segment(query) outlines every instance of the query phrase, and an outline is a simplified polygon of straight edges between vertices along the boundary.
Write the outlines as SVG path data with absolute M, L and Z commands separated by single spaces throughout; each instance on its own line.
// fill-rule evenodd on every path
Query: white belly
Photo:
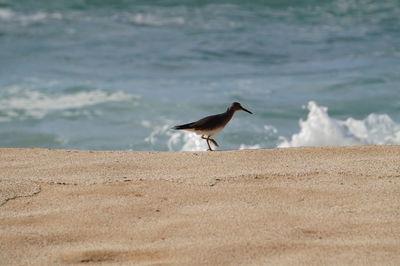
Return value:
M 199 130 L 187 129 L 185 130 L 191 131 L 199 135 L 213 136 L 221 131 L 224 127 L 219 127 L 221 128 L 217 128 L 212 130 Z

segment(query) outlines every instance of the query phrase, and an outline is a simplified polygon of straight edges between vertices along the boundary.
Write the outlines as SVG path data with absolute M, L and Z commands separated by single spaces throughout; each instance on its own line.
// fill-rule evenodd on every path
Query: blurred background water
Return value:
M 231 102 L 238 101 L 255 115 L 239 112 L 225 129 L 215 137 L 224 149 L 264 148 L 319 145 L 400 144 L 400 0 L 346 0 L 304 1 L 286 0 L 254 1 L 206 1 L 50 0 L 0 0 L 0 147 L 37 147 L 79 149 L 121 149 L 169 151 L 206 149 L 206 144 L 193 134 L 169 129 L 173 125 L 196 120 L 204 116 L 225 111 Z

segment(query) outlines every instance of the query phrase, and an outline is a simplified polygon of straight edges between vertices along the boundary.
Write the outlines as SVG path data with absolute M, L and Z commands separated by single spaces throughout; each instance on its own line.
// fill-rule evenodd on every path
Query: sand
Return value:
M 359 147 L 267 149 L 238 151 L 195 152 L 80 151 L 39 149 L 0 149 L 0 265 L 72 265 L 76 264 L 127 265 L 400 265 L 400 146 L 361 146 Z

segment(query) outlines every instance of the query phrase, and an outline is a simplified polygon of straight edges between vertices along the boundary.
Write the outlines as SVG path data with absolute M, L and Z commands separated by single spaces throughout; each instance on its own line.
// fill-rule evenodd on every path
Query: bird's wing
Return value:
M 217 128 L 220 126 L 224 126 L 225 125 L 221 125 L 221 121 L 224 121 L 224 117 L 225 113 L 223 113 L 221 114 L 213 115 L 205 117 L 197 121 L 192 123 L 192 127 L 198 130 L 205 130 Z
M 193 128 L 193 126 L 194 122 L 192 123 L 185 124 L 174 126 L 173 129 L 181 130 L 182 129 L 189 129 Z
M 174 126 L 173 129 L 187 129 L 206 130 L 216 128 L 221 123 L 221 119 L 223 119 L 225 114 L 226 113 L 222 113 L 222 114 L 213 115 L 205 117 L 195 122 Z

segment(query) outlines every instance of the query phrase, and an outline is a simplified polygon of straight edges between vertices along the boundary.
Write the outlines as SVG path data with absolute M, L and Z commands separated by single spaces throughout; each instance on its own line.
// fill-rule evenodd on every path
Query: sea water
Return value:
M 224 130 L 214 137 L 224 149 L 240 149 L 309 146 L 376 145 L 400 144 L 400 4 L 399 0 L 249 1 L 204 1 L 52 0 L 0 0 L 0 147 L 34 147 L 107 150 L 121 149 L 167 151 L 206 150 L 206 143 L 193 133 L 170 130 L 171 126 L 194 121 L 208 115 L 224 112 L 232 102 L 237 101 L 254 113 L 238 112 Z

